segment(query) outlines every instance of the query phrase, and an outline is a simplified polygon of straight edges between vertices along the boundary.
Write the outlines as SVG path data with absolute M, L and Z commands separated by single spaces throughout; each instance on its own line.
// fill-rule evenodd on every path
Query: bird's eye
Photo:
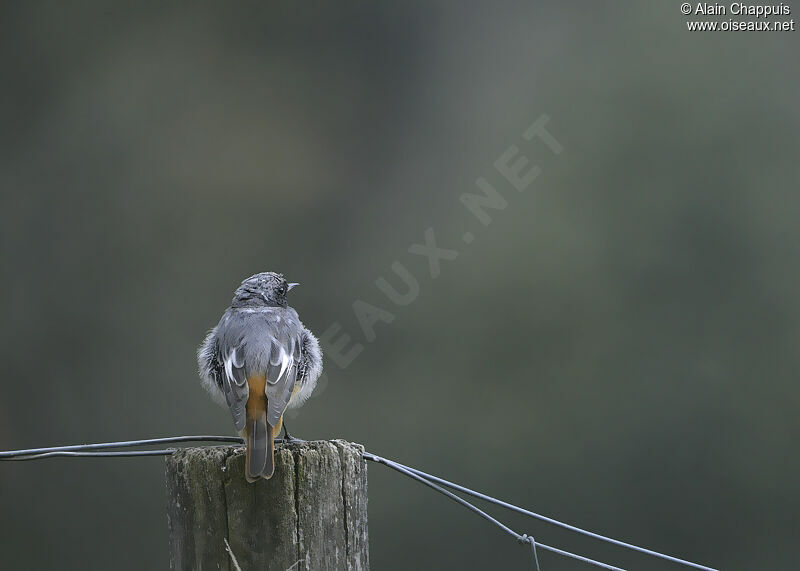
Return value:
M 281 285 L 279 289 L 279 293 L 282 295 L 286 294 L 287 290 L 287 286 L 285 285 Z

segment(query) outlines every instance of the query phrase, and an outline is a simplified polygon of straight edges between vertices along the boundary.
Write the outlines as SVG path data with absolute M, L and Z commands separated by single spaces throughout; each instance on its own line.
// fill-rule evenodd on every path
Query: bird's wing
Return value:
M 237 430 L 242 430 L 246 423 L 246 406 L 250 393 L 248 375 L 264 375 L 266 381 L 264 392 L 267 399 L 267 421 L 272 427 L 277 425 L 286 408 L 294 390 L 301 357 L 302 344 L 301 340 L 302 326 L 292 315 L 276 311 L 245 314 L 234 312 L 226 313 L 217 329 L 219 341 L 219 353 L 221 357 L 221 389 L 230 408 Z
M 245 409 L 249 394 L 245 368 L 247 347 L 245 338 L 246 326 L 245 320 L 228 310 L 223 316 L 219 324 L 214 331 L 213 347 L 209 347 L 209 353 L 213 353 L 217 365 L 209 368 L 214 372 L 216 384 L 223 395 L 232 415 L 236 429 L 240 431 L 244 428 L 246 421 Z
M 244 347 L 241 345 L 230 348 L 222 358 L 222 389 L 233 418 L 236 429 L 240 431 L 244 428 L 246 419 L 245 408 L 249 394 L 249 389 L 245 373 L 244 358 Z
M 286 326 L 282 327 L 274 327 L 270 336 L 269 356 L 266 374 L 267 381 L 265 391 L 268 401 L 267 420 L 270 425 L 276 426 L 287 407 L 296 383 L 298 369 L 301 358 L 301 347 L 300 332 L 297 328 Z

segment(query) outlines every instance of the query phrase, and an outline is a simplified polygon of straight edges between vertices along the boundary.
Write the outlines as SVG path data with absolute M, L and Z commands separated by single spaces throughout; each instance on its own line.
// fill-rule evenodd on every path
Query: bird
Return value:
M 287 282 L 282 273 L 260 272 L 245 279 L 235 291 L 230 307 L 226 309 L 217 325 L 209 331 L 197 352 L 198 365 L 201 383 L 216 402 L 229 408 L 236 429 L 246 443 L 245 477 L 249 483 L 271 478 L 274 472 L 274 437 L 280 433 L 285 410 L 301 406 L 311 395 L 322 372 L 322 351 L 316 337 L 301 322 L 297 313 L 287 302 L 287 293 L 299 284 Z M 287 439 L 292 439 L 286 430 Z

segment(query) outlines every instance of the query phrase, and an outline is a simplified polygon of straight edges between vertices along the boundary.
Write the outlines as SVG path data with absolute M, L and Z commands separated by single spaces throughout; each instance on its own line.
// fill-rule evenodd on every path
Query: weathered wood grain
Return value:
M 273 478 L 250 484 L 244 479 L 244 453 L 240 447 L 211 447 L 182 449 L 166 459 L 167 506 L 171 568 L 178 570 L 234 570 L 224 544 L 226 537 L 242 571 L 257 569 L 304 571 L 322 569 L 368 571 L 367 472 L 361 446 L 337 440 L 278 444 L 276 451 L 276 470 Z

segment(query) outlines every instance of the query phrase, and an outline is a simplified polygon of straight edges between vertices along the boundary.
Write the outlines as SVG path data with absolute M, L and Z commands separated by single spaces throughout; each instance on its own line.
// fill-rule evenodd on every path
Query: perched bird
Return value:
M 256 274 L 244 280 L 235 292 L 231 305 L 224 313 L 217 326 L 210 331 L 198 350 L 198 364 L 202 383 L 216 401 L 229 407 L 235 426 L 246 442 L 246 477 L 249 482 L 270 478 L 274 471 L 274 436 L 280 432 L 285 410 L 301 406 L 310 396 L 322 371 L 322 353 L 317 339 L 301 322 L 296 311 L 287 304 L 286 295 L 296 284 L 287 282 L 280 273 L 265 272 Z

